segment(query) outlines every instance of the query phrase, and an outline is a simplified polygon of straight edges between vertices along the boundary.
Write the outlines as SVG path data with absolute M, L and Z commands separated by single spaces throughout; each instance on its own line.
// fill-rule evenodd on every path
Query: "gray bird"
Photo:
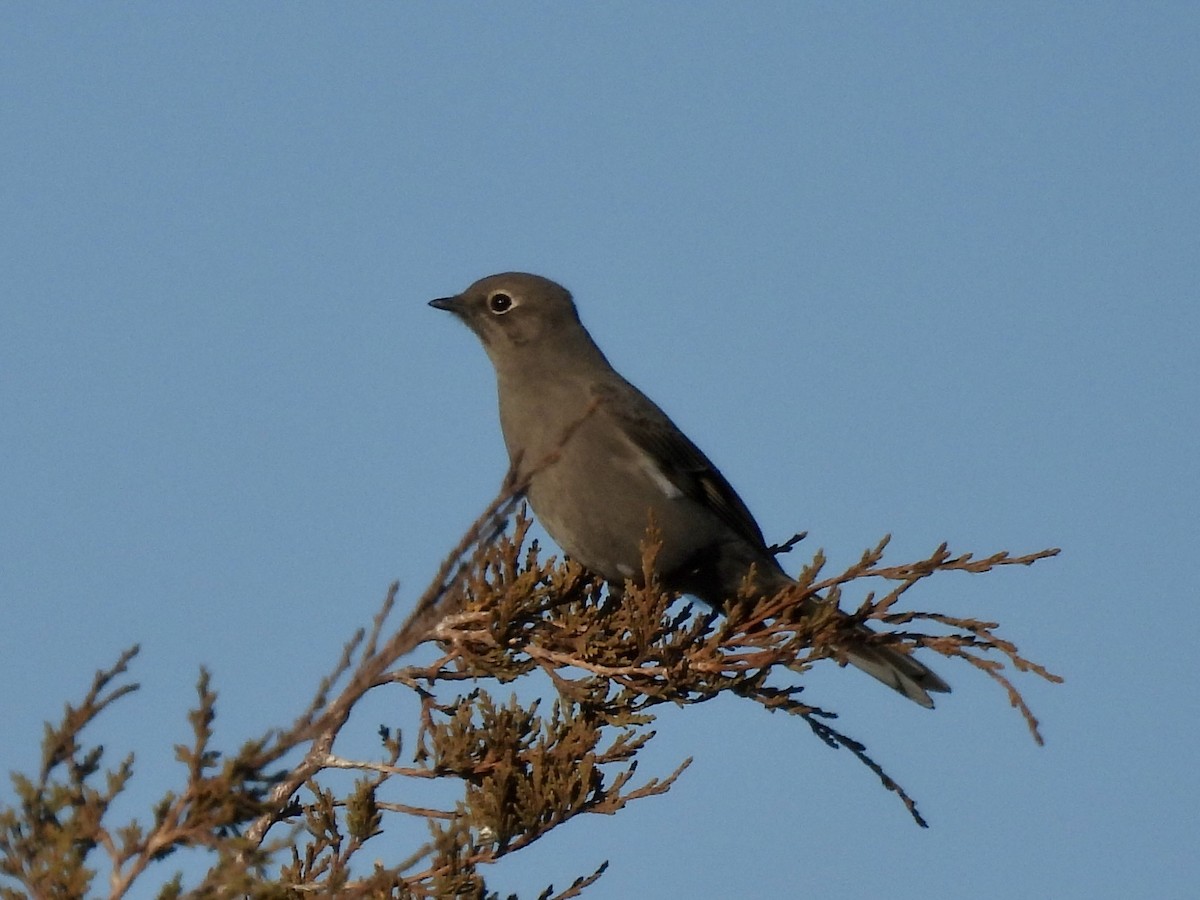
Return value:
M 661 409 L 615 371 L 582 324 L 570 293 L 557 283 L 533 274 L 505 273 L 482 278 L 457 296 L 432 300 L 430 306 L 452 312 L 479 337 L 496 371 L 502 431 L 512 465 L 529 480 L 527 497 L 542 526 L 570 558 L 617 586 L 641 573 L 641 548 L 651 516 L 662 535 L 657 571 L 665 588 L 695 596 L 718 610 L 736 595 L 753 565 L 755 589 L 769 596 L 794 582 L 777 563 L 750 511 L 721 473 Z M 849 662 L 924 707 L 933 708 L 929 692 L 950 692 L 947 682 L 913 657 L 889 647 L 857 644 L 843 648 Z

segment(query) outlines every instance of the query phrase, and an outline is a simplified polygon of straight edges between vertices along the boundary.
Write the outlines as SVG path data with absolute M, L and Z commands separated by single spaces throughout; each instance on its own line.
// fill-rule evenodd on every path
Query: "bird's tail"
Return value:
M 842 648 L 849 663 L 922 706 L 926 708 L 934 708 L 934 703 L 929 693 L 949 693 L 952 689 L 940 676 L 912 656 L 892 647 L 864 643 Z M 868 629 L 863 628 L 864 635 L 870 633 Z
M 949 693 L 952 689 L 942 678 L 910 654 L 894 647 L 871 642 L 874 631 L 862 624 L 853 631 L 863 639 L 838 646 L 849 663 L 925 708 L 934 708 L 934 703 L 929 693 Z M 766 594 L 786 589 L 796 583 L 776 564 L 756 569 L 757 587 Z M 825 601 L 821 598 L 809 597 L 804 601 L 807 613 L 817 615 Z

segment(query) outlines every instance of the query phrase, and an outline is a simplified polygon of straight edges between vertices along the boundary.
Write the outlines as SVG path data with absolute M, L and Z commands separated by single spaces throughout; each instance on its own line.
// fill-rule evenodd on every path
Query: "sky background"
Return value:
M 0 771 L 35 767 L 42 727 L 128 644 L 142 642 L 133 676 L 144 685 L 96 726 L 114 759 L 133 748 L 140 775 L 122 812 L 132 817 L 182 776 L 171 747 L 190 733 L 184 715 L 201 664 L 214 672 L 223 747 L 290 720 L 395 578 L 409 604 L 496 489 L 505 469 L 490 366 L 473 336 L 425 303 L 497 270 L 534 270 L 567 284 L 612 363 L 665 408 L 730 477 L 772 541 L 808 529 L 793 569 L 819 546 L 841 567 L 890 531 L 894 562 L 925 556 L 941 542 L 978 553 L 1063 547 L 1059 559 L 979 577 L 944 576 L 909 595 L 912 605 L 997 619 L 1026 654 L 1068 678 L 1061 687 L 1020 679 L 1048 740 L 1038 749 L 998 688 L 963 665 L 938 665 L 955 689 L 931 714 L 847 670 L 813 672 L 806 698 L 841 711 L 841 722 L 918 800 L 932 827 L 924 832 L 850 755 L 824 749 L 800 722 L 728 701 L 665 714 L 639 774 L 663 775 L 687 754 L 697 761 L 672 792 L 610 817 L 579 818 L 487 875 L 493 889 L 529 894 L 613 862 L 588 897 L 1193 897 L 1200 851 L 1195 564 L 1200 500 L 1200 9 L 1194 3 L 960 3 L 712 4 L 0 4 Z M 411 849 L 398 829 L 368 847 L 386 861 Z

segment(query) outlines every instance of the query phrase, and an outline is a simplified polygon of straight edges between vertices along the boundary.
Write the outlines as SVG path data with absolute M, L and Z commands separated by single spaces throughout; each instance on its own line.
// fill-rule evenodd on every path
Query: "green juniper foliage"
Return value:
M 1058 553 L 1052 549 L 1024 556 L 953 556 L 944 545 L 923 561 L 889 567 L 883 563 L 886 538 L 842 574 L 825 578 L 821 553 L 800 573 L 796 586 L 773 597 L 753 597 L 748 588 L 723 615 L 694 609 L 659 588 L 654 579 L 655 536 L 651 528 L 645 544 L 643 584 L 611 590 L 575 565 L 544 558 L 526 537 L 530 521 L 519 506 L 519 486 L 509 485 L 463 539 L 403 625 L 393 625 L 394 584 L 372 626 L 355 635 L 298 720 L 228 753 L 212 746 L 216 699 L 206 670 L 200 674 L 190 742 L 176 747 L 181 787 L 163 797 L 141 822 L 113 823 L 108 808 L 134 775 L 132 755 L 114 764 L 86 736 L 89 723 L 138 687 L 126 680 L 136 646 L 96 677 L 84 700 L 45 732 L 42 767 L 36 776 L 12 773 L 14 800 L 0 808 L 0 891 L 3 898 L 125 896 L 137 882 L 140 894 L 157 885 L 159 897 L 497 897 L 485 883 L 486 868 L 582 813 L 616 814 L 629 802 L 666 793 L 691 760 L 661 778 L 636 778 L 638 754 L 652 738 L 656 706 L 697 704 L 723 693 L 798 717 L 825 743 L 854 753 L 901 801 L 917 824 L 925 826 L 914 801 L 857 742 L 831 726 L 832 713 L 802 700 L 803 674 L 820 659 L 836 658 L 861 622 L 874 624 L 874 641 L 958 658 L 1001 685 L 1039 743 L 1038 723 L 1007 674 L 1014 669 L 1061 681 L 996 634 L 996 623 L 895 609 L 902 594 L 927 577 L 952 570 L 980 574 L 1005 565 L 1027 565 Z M 377 759 L 343 760 L 332 749 L 357 703 L 370 691 L 407 691 L 419 702 L 420 720 L 402 731 L 381 727 Z M 369 845 L 399 817 L 422 820 L 430 837 L 405 858 L 379 860 Z M 381 796 L 402 796 L 419 779 L 457 786 L 458 802 L 444 809 L 386 801 Z M 207 852 L 211 867 L 201 881 L 187 885 L 171 866 L 170 854 L 181 847 Z M 528 703 L 494 693 L 498 686 L 540 678 L 551 687 Z M 547 886 L 541 898 L 577 897 L 604 873 L 606 862 L 559 890 Z M 441 650 L 429 665 L 403 664 L 408 651 L 427 641 Z M 825 596 L 830 615 L 801 616 L 802 598 Z M 831 615 L 851 590 L 862 597 L 850 618 Z M 357 773 L 350 788 L 335 789 L 332 775 L 342 769 Z

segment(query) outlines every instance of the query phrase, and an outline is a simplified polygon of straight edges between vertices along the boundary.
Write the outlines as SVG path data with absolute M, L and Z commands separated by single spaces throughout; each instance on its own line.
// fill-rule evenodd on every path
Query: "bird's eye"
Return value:
M 502 292 L 493 294 L 489 299 L 488 303 L 490 310 L 496 314 L 503 314 L 509 311 L 513 305 L 513 301 L 510 295 Z

